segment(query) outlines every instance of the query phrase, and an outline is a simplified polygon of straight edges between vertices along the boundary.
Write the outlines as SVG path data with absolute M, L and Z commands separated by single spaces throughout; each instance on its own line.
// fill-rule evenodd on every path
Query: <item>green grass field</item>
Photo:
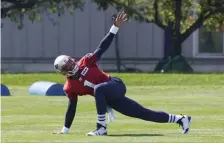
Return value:
M 63 127 L 64 116 L 67 106 L 67 97 L 48 97 L 29 95 L 28 90 L 29 86 L 35 81 L 40 80 L 44 80 L 55 81 L 60 83 L 64 83 L 64 78 L 56 74 L 3 74 L 1 82 L 9 87 L 13 95 L 9 97 L 1 97 L 2 123 L 2 143 L 60 143 L 105 142 L 167 142 L 165 143 L 183 142 L 187 143 L 192 142 L 201 142 L 224 143 L 224 74 L 198 74 L 192 75 L 166 74 L 162 75 L 152 74 L 112 74 L 123 79 L 128 89 L 127 96 L 137 101 L 143 105 L 151 109 L 168 111 L 168 113 L 192 115 L 193 119 L 190 132 L 186 135 L 182 135 L 179 126 L 175 124 L 157 124 L 127 117 L 115 111 L 116 119 L 112 123 L 108 125 L 108 136 L 100 137 L 86 137 L 85 134 L 95 128 L 96 118 L 96 111 L 93 98 L 88 96 L 79 98 L 77 113 L 69 134 L 63 135 L 52 135 L 51 132 L 59 130 Z

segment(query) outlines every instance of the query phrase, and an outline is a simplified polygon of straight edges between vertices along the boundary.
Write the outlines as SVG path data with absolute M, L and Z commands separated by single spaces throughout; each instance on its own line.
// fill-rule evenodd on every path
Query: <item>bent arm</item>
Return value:
M 77 104 L 78 98 L 76 97 L 72 98 L 74 99 L 69 99 L 69 101 L 67 111 L 65 115 L 65 118 L 64 127 L 63 127 L 61 132 L 66 133 L 68 133 L 74 119 L 76 111 Z
M 110 29 L 109 33 L 104 37 L 97 48 L 94 52 L 94 53 L 96 56 L 97 60 L 100 60 L 101 57 L 107 49 L 108 49 L 112 42 L 114 38 L 114 37 L 117 33 L 119 29 L 119 28 L 113 25 Z

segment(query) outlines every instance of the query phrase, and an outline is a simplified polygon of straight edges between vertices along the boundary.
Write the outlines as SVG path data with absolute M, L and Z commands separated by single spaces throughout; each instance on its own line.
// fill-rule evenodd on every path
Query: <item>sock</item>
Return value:
M 169 114 L 169 118 L 168 122 L 171 123 L 178 123 L 176 122 L 184 116 L 180 115 Z
M 106 127 L 105 114 L 101 114 L 103 115 L 98 115 L 98 122 L 96 122 L 104 126 L 105 127 Z

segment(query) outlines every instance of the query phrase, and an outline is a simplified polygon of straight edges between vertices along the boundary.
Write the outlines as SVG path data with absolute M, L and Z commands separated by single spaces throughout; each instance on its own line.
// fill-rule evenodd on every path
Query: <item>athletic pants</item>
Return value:
M 125 96 L 126 92 L 126 87 L 124 83 L 123 83 L 121 79 L 115 77 L 111 77 L 109 81 L 96 85 L 94 89 L 94 93 L 96 105 L 96 107 L 98 115 L 101 115 L 106 113 L 107 109 L 107 105 L 108 105 L 115 110 L 127 116 L 137 118 L 144 120 L 149 121 L 160 123 L 167 123 L 169 119 L 169 114 L 165 112 L 161 111 L 155 111 L 144 107 L 135 101 Z

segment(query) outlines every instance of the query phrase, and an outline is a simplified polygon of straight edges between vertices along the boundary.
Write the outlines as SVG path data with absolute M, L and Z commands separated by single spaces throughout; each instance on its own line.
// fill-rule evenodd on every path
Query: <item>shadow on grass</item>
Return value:
M 156 136 L 165 136 L 162 134 L 111 134 L 106 136 L 113 137 L 146 137 L 149 136 L 147 137 L 153 136 L 151 137 Z

